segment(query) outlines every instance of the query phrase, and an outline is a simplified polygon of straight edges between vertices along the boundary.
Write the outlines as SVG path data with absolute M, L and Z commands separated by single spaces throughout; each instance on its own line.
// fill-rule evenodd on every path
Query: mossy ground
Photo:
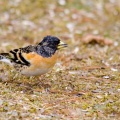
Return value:
M 16 120 L 20 119 L 27 120 L 49 120 L 62 119 L 66 120 L 70 119 L 81 120 L 116 120 L 120 119 L 120 14 L 120 2 L 115 0 L 97 0 L 90 1 L 84 0 L 51 0 L 47 1 L 41 0 L 5 0 L 0 2 L 0 52 L 6 52 L 13 49 L 29 45 L 30 44 L 36 44 L 40 42 L 44 36 L 49 35 L 54 35 L 59 37 L 63 41 L 67 43 L 69 47 L 63 50 L 59 53 L 61 57 L 55 67 L 48 73 L 42 76 L 34 78 L 28 78 L 20 75 L 10 67 L 2 63 L 0 65 L 0 120 Z M 86 45 L 81 42 L 82 37 L 86 34 L 94 34 L 103 36 L 109 38 L 113 40 L 114 44 L 110 46 L 95 44 L 88 44 Z

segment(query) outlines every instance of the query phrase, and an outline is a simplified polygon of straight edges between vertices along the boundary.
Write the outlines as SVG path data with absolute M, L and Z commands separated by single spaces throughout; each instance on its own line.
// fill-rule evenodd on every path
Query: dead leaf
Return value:
M 82 42 L 86 44 L 93 43 L 97 43 L 101 45 L 112 45 L 113 43 L 113 41 L 111 39 L 103 37 L 103 36 L 96 35 L 88 34 L 90 35 L 83 36 L 82 41 Z

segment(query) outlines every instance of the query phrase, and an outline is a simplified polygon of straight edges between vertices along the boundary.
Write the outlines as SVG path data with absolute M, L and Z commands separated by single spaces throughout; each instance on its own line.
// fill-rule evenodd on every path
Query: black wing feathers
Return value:
M 11 57 L 12 61 L 13 61 L 18 64 L 29 66 L 31 64 L 22 56 L 23 50 L 22 49 L 24 48 L 18 48 L 20 49 L 15 49 L 9 52 L 12 54 L 12 59 Z

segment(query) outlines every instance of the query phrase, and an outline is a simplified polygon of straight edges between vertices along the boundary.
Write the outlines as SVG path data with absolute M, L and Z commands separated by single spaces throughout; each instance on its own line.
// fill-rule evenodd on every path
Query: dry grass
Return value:
M 52 71 L 48 73 L 43 76 L 34 78 L 27 78 L 19 74 L 10 67 L 2 63 L 0 65 L 0 120 L 16 120 L 20 119 L 27 120 L 51 120 L 62 119 L 67 120 L 71 119 L 80 120 L 118 120 L 120 115 L 120 56 L 120 43 L 119 39 L 120 33 L 119 28 L 120 30 L 120 5 L 119 1 L 112 0 L 100 1 L 102 0 L 95 1 L 97 0 L 90 1 L 84 0 L 78 1 L 80 0 L 57 0 L 51 0 L 47 1 L 41 0 L 33 1 L 35 0 L 24 0 L 26 1 L 18 0 L 5 0 L 0 2 L 0 40 L 1 52 L 6 52 L 12 49 L 25 46 L 31 44 L 35 44 L 39 42 L 44 36 L 49 35 L 54 35 L 60 37 L 64 42 L 68 43 L 69 47 L 60 52 L 60 59 Z M 82 36 L 87 34 L 92 34 L 102 36 L 109 38 L 113 40 L 114 44 L 110 46 L 97 44 L 85 44 L 81 42 Z

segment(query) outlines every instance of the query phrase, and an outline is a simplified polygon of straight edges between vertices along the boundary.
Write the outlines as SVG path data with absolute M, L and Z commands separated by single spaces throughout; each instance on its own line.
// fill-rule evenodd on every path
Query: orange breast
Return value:
M 30 74 L 37 75 L 38 74 L 39 75 L 43 74 L 49 71 L 55 64 L 57 59 L 57 55 L 56 54 L 51 57 L 45 58 L 47 57 L 43 57 L 37 54 L 37 53 L 31 52 L 33 53 L 27 53 L 29 54 L 23 53 L 24 58 L 28 61 L 29 61 L 31 65 L 27 69 L 22 72 L 26 74 Z

